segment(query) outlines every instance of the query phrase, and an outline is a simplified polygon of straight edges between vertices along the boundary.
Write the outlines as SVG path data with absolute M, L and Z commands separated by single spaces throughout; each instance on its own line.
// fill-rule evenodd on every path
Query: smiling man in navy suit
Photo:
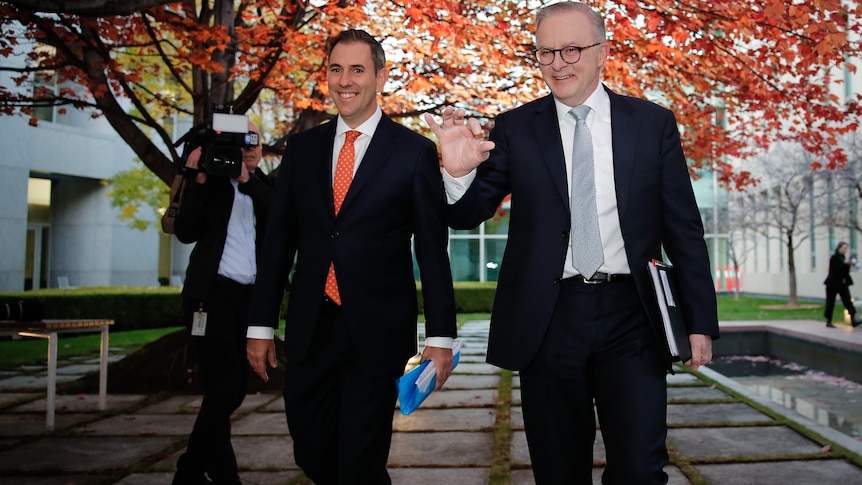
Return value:
M 284 395 L 287 421 L 294 444 L 296 462 L 316 484 L 389 484 L 390 480 L 386 470 L 396 398 L 396 378 L 402 375 L 407 361 L 417 350 L 417 301 L 411 246 L 411 236 L 421 276 L 427 338 L 423 356 L 437 363 L 437 388 L 443 385 L 452 369 L 452 343 L 456 333 L 454 298 L 447 248 L 448 230 L 443 218 L 445 202 L 437 150 L 431 141 L 390 120 L 378 106 L 376 96 L 383 88 L 388 75 L 382 46 L 365 31 L 347 30 L 330 40 L 327 52 L 327 77 L 329 93 L 339 112 L 336 120 L 291 136 L 281 164 L 263 249 L 264 266 L 260 270 L 251 305 L 247 352 L 252 369 L 267 380 L 266 366 L 276 366 L 272 336 L 289 272 L 294 269 L 285 321 L 286 366 Z
M 520 372 L 524 421 L 534 474 L 538 484 L 591 483 L 596 425 L 595 406 L 607 454 L 603 484 L 666 484 L 666 373 L 671 363 L 663 351 L 658 311 L 646 264 L 651 259 L 661 259 L 663 248 L 678 270 L 693 355 L 685 364 L 695 368 L 711 360 L 711 341 L 718 336 L 716 304 L 703 230 L 674 116 L 670 111 L 646 101 L 618 95 L 603 86 L 600 77 L 610 51 L 602 17 L 585 4 L 563 1 L 543 8 L 537 15 L 535 59 L 552 94 L 498 116 L 488 141 L 481 141 L 482 129 L 474 118 L 465 121 L 464 110 L 444 109 L 442 125 L 425 116 L 441 143 L 450 225 L 461 230 L 474 227 L 492 215 L 503 197 L 511 193 L 510 228 L 491 320 L 488 362 Z

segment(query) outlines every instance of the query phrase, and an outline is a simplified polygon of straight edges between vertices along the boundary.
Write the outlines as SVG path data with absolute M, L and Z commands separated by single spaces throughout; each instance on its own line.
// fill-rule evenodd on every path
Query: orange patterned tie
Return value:
M 352 130 L 346 133 L 346 140 L 340 151 L 338 156 L 333 184 L 333 193 L 335 213 L 337 215 L 340 210 L 353 177 L 355 158 L 354 142 L 361 132 Z M 341 300 L 336 279 L 333 262 L 331 262 L 325 285 L 325 294 L 335 303 L 341 305 Z

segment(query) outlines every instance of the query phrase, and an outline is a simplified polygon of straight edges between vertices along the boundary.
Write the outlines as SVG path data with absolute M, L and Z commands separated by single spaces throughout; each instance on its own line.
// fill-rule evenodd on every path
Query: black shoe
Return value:
M 826 327 L 831 328 L 835 328 L 835 327 L 832 322 L 827 321 L 826 323 Z
M 851 322 L 852 327 L 854 328 L 858 326 L 862 325 L 862 321 L 852 319 Z

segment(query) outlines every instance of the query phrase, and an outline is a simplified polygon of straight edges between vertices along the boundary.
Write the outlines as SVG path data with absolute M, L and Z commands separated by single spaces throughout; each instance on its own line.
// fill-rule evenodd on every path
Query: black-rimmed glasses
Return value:
M 546 66 L 553 63 L 557 52 L 559 53 L 562 60 L 569 64 L 577 63 L 580 59 L 583 50 L 600 45 L 604 42 L 599 42 L 594 44 L 582 47 L 576 46 L 568 46 L 558 49 L 538 48 L 533 51 L 537 60 L 541 65 Z

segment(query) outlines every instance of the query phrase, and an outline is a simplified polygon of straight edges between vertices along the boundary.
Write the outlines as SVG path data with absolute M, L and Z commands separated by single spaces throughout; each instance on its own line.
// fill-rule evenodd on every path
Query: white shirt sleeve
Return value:
M 274 328 L 267 326 L 248 326 L 246 338 L 272 340 L 274 337 Z
M 445 190 L 448 204 L 452 205 L 459 201 L 460 199 L 471 185 L 476 177 L 476 171 L 475 169 L 466 175 L 456 178 L 450 175 L 444 168 L 443 173 L 444 190 Z
M 436 347 L 438 348 L 453 349 L 454 339 L 450 337 L 427 337 L 425 340 L 425 347 Z

